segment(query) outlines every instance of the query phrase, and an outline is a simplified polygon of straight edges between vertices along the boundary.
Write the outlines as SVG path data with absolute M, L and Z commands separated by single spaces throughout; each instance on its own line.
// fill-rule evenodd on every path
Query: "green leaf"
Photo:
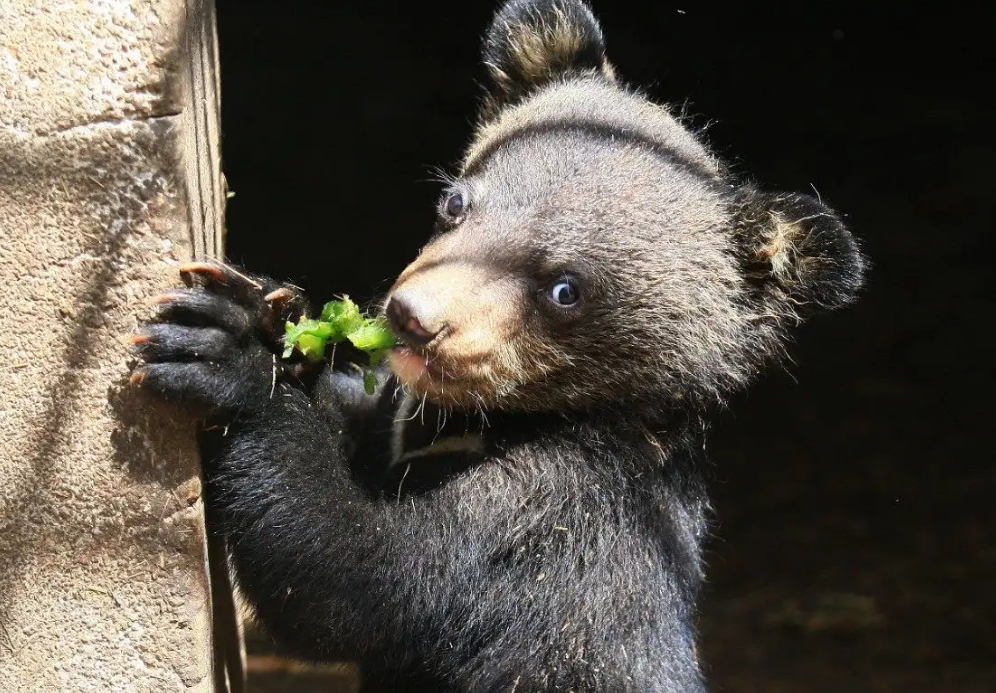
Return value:
M 385 348 L 369 352 L 369 362 L 371 367 L 377 366 L 383 359 L 386 355 L 389 349 Z
M 320 319 L 307 319 L 302 316 L 298 323 L 286 322 L 283 358 L 290 357 L 296 347 L 305 357 L 314 361 L 323 360 L 328 343 L 338 343 L 348 338 L 358 349 L 369 353 L 371 368 L 384 358 L 386 351 L 397 343 L 388 328 L 385 317 L 365 318 L 356 304 L 346 295 L 342 300 L 329 302 L 324 305 Z
M 286 333 L 285 338 L 285 342 L 295 343 L 300 336 L 307 334 L 313 336 L 322 338 L 328 340 L 332 335 L 333 329 L 330 324 L 317 320 L 302 318 L 296 325 L 288 322 L 285 326 Z
M 356 329 L 363 324 L 364 319 L 358 306 L 347 296 L 343 296 L 342 300 L 329 302 L 324 305 L 320 318 L 321 321 L 329 323 L 336 328 L 341 336 L 335 341 L 340 341 L 343 337 Z
M 285 334 L 284 343 L 285 347 L 281 357 L 287 359 L 292 355 L 295 345 L 296 340 L 291 338 L 291 333 L 295 328 L 294 323 L 287 321 L 285 324 Z
M 365 320 L 355 329 L 347 333 L 347 338 L 359 349 L 366 352 L 379 351 L 392 347 L 396 343 L 394 337 L 387 327 L 386 320 L 382 317 Z
M 298 339 L 297 344 L 298 349 L 310 360 L 317 361 L 324 358 L 327 340 L 311 334 L 304 334 Z
M 377 383 L 376 374 L 373 369 L 364 369 L 363 376 L 364 388 L 366 393 L 371 395 L 375 393 Z
M 332 336 L 334 331 L 332 325 L 323 321 L 302 318 L 296 325 L 290 322 L 285 324 L 285 349 L 283 354 L 285 358 L 291 355 L 295 346 L 307 357 L 312 360 L 319 360 L 324 357 L 325 346 Z

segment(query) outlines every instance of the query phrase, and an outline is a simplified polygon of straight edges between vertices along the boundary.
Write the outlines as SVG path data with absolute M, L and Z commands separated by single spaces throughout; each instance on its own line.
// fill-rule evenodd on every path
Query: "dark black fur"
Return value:
M 499 109 L 513 105 L 544 84 L 569 74 L 600 73 L 610 77 L 613 69 L 607 60 L 605 43 L 601 28 L 588 6 L 576 0 L 509 0 L 500 7 L 484 37 L 482 49 L 482 60 L 492 76 L 482 113 L 484 118 L 494 115 Z M 547 32 L 550 36 L 565 28 L 570 28 L 577 40 L 571 49 L 563 45 L 547 52 L 542 61 L 534 62 L 525 61 L 515 50 L 517 29 L 528 27 L 532 35 Z
M 549 63 L 543 77 L 549 79 L 570 71 L 601 70 L 606 63 L 606 48 L 601 28 L 588 7 L 581 2 L 556 0 L 511 0 L 503 5 L 496 14 L 485 36 L 482 51 L 482 57 L 485 64 L 492 69 L 502 71 L 515 83 L 532 87 L 542 86 L 536 79 L 537 75 L 523 72 L 518 60 L 509 44 L 509 29 L 518 26 L 532 26 L 543 23 L 576 27 L 579 39 L 578 50 L 569 54 L 565 52 L 559 53 L 554 61 Z
M 697 473 L 702 448 L 701 429 L 694 418 L 672 419 L 666 449 L 658 451 L 646 438 L 646 431 L 630 413 L 583 418 L 493 413 L 487 421 L 485 455 L 434 459 L 388 473 L 384 442 L 393 418 L 390 387 L 378 402 L 358 402 L 359 379 L 329 370 L 307 389 L 273 358 L 274 336 L 263 326 L 269 310 L 260 292 L 244 291 L 243 279 L 226 271 L 225 281 L 206 281 L 163 309 L 143 331 L 151 339 L 140 345 L 145 386 L 178 400 L 210 407 L 215 457 L 206 462 L 207 496 L 230 548 L 239 583 L 274 639 L 297 657 L 361 661 L 370 689 L 508 691 L 688 691 L 701 685 L 692 652 L 691 605 L 700 580 L 699 543 L 705 532 L 707 501 Z M 482 421 L 468 419 L 448 427 L 482 426 Z M 347 449 L 363 451 L 350 459 Z
M 838 214 L 813 197 L 799 194 L 774 194 L 760 191 L 748 184 L 739 190 L 734 202 L 737 225 L 733 232 L 743 254 L 746 275 L 752 282 L 757 300 L 768 305 L 777 313 L 789 312 L 800 318 L 810 317 L 821 310 L 831 310 L 849 304 L 863 284 L 867 263 L 853 237 L 845 228 Z M 791 230 L 782 241 L 787 247 L 780 249 L 793 256 L 794 261 L 787 263 L 787 270 L 772 279 L 770 245 L 777 232 L 772 228 L 779 220 Z
M 450 235 L 449 252 L 485 253 L 474 261 L 489 263 L 489 214 L 549 200 L 547 188 L 573 202 L 547 162 L 614 161 L 633 170 L 598 171 L 612 200 L 588 200 L 584 165 L 572 168 L 580 200 L 566 224 L 546 205 L 529 226 L 504 230 L 528 256 L 543 259 L 548 248 L 579 253 L 615 303 L 594 305 L 581 328 L 562 319 L 522 338 L 561 340 L 582 355 L 591 339 L 599 356 L 543 379 L 516 404 L 454 414 L 425 406 L 409 411 L 401 448 L 411 452 L 469 432 L 481 433 L 481 446 L 394 465 L 397 406 L 389 373 L 376 397 L 364 396 L 359 378 L 343 363 L 312 375 L 280 361 L 279 327 L 293 304 L 266 302 L 276 283 L 219 266 L 193 268 L 189 288 L 171 296 L 144 330 L 138 376 L 152 392 L 207 409 L 213 454 L 204 467 L 212 528 L 227 540 L 240 586 L 277 642 L 296 657 L 360 662 L 367 690 L 404 691 L 684 693 L 704 690 L 694 647 L 694 603 L 702 577 L 701 545 L 707 530 L 708 504 L 702 482 L 704 416 L 723 393 L 744 384 L 781 343 L 785 325 L 816 307 L 833 307 L 851 301 L 861 282 L 862 259 L 850 235 L 822 203 L 799 196 L 772 196 L 727 184 L 703 148 L 671 121 L 647 123 L 646 145 L 611 136 L 632 110 L 628 101 L 602 120 L 597 103 L 616 99 L 595 80 L 607 80 L 601 34 L 587 7 L 575 0 L 514 0 L 501 11 L 485 45 L 485 56 L 502 74 L 492 93 L 492 115 L 559 75 L 580 74 L 580 98 L 598 127 L 491 132 L 498 145 L 477 153 L 465 176 L 493 176 L 480 199 L 480 215 Z M 552 26 L 566 18 L 584 38 L 569 64 L 554 31 L 548 72 L 517 72 L 522 60 L 501 39 L 510 23 Z M 630 177 L 646 191 L 666 188 L 677 212 L 656 213 L 658 200 L 626 201 Z M 626 325 L 629 303 L 640 303 L 653 325 Z M 535 151 L 551 155 L 528 174 L 517 166 Z M 539 218 L 560 224 L 546 247 L 535 240 L 546 230 Z M 525 296 L 519 301 L 537 326 L 542 315 Z M 605 373 L 605 363 L 632 364 L 633 371 Z M 602 241 L 617 233 L 635 253 Z M 667 344 L 674 372 L 653 351 Z M 630 216 L 614 227 L 613 204 Z M 507 192 L 526 179 L 529 195 Z M 558 392 L 543 392 L 543 383 L 557 383 Z

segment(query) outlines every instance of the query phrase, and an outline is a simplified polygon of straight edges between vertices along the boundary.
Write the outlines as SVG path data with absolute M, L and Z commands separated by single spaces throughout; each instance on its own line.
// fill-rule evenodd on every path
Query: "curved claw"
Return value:
M 222 283 L 226 282 L 226 274 L 222 266 L 211 262 L 194 261 L 180 264 L 178 268 L 182 279 L 189 285 L 191 277 L 195 275 L 202 276 L 210 280 Z
M 294 298 L 295 294 L 288 287 L 281 287 L 265 295 L 264 300 L 271 303 L 283 304 Z
M 152 307 L 158 306 L 178 300 L 181 296 L 181 294 L 176 292 L 169 292 L 157 295 L 145 301 L 145 304 Z
M 302 294 L 287 286 L 282 286 L 271 291 L 262 298 L 268 307 L 263 322 L 265 330 L 272 333 L 275 338 L 282 339 L 284 331 L 283 326 L 286 321 L 295 321 L 307 312 L 307 303 Z
M 200 277 L 206 284 L 215 283 L 225 285 L 237 285 L 241 283 L 256 290 L 262 291 L 264 286 L 251 277 L 241 273 L 231 266 L 220 262 L 208 260 L 209 261 L 194 261 L 182 263 L 177 267 L 183 280 L 189 287 L 195 277 Z

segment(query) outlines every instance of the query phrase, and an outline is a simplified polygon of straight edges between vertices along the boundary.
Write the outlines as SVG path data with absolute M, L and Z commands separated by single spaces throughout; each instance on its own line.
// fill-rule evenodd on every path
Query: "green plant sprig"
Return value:
M 309 319 L 302 316 L 296 324 L 288 321 L 285 325 L 285 334 L 283 358 L 291 357 L 296 347 L 308 361 L 316 362 L 324 359 L 328 344 L 335 344 L 347 340 L 369 356 L 369 365 L 363 369 L 364 386 L 367 393 L 373 394 L 376 384 L 374 370 L 391 347 L 395 346 L 396 340 L 388 328 L 385 318 L 381 316 L 371 318 L 363 315 L 358 306 L 347 296 L 343 296 L 342 300 L 325 303 L 319 319 Z

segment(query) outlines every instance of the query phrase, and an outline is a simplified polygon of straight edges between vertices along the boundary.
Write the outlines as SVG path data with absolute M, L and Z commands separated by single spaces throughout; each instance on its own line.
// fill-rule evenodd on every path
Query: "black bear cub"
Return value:
M 356 370 L 337 362 L 316 375 L 279 359 L 282 323 L 308 309 L 294 289 L 216 263 L 192 263 L 181 268 L 188 287 L 167 295 L 134 341 L 141 360 L 133 380 L 184 406 L 202 407 L 220 432 L 204 473 L 213 531 L 224 534 L 240 587 L 275 640 L 295 657 L 359 662 L 366 690 L 513 692 L 681 692 L 705 690 L 695 653 L 694 610 L 709 508 L 702 478 L 704 418 L 781 352 L 786 329 L 816 311 L 848 304 L 860 287 L 864 262 L 855 242 L 833 211 L 809 196 L 769 193 L 732 178 L 701 142 L 665 109 L 623 85 L 606 59 L 600 26 L 581 0 L 511 0 L 498 11 L 482 49 L 492 79 L 472 144 L 439 203 L 437 233 L 387 294 L 382 306 L 398 338 L 375 395 L 366 396 Z

